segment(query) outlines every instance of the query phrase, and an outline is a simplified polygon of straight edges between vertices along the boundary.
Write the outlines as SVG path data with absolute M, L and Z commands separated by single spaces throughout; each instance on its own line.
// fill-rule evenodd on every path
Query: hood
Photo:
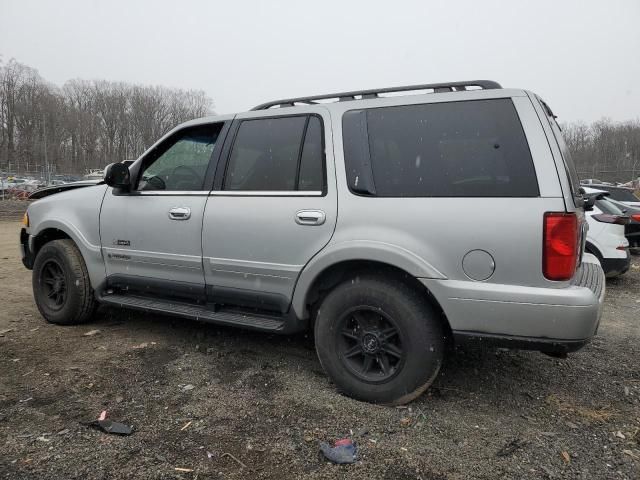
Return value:
M 61 185 L 56 185 L 42 188 L 35 191 L 29 195 L 29 199 L 39 199 L 58 193 L 65 191 L 92 186 L 98 185 L 104 182 L 100 179 L 96 179 L 94 180 L 86 180 L 75 182 L 73 182 Z

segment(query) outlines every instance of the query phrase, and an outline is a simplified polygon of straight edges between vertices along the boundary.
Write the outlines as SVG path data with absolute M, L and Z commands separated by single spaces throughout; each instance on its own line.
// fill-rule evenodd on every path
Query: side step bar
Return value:
M 286 315 L 282 317 L 222 310 L 215 311 L 205 306 L 166 300 L 133 295 L 109 294 L 99 296 L 98 299 L 101 303 L 115 306 L 182 317 L 217 324 L 275 333 L 291 333 L 304 329 L 304 323 Z

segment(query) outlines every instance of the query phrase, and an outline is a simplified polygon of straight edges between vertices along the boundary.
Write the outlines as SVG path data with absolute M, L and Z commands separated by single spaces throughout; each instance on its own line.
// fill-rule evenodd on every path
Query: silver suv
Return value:
M 90 319 L 98 303 L 284 334 L 313 328 L 319 361 L 340 391 L 361 400 L 391 404 L 407 403 L 422 393 L 437 377 L 447 345 L 478 341 L 563 355 L 584 345 L 597 331 L 605 289 L 603 273 L 595 257 L 584 253 L 586 225 L 578 178 L 552 111 L 538 96 L 525 90 L 503 89 L 493 81 L 472 81 L 350 92 L 269 102 L 245 113 L 204 118 L 181 124 L 162 138 L 129 167 L 119 162 L 106 167 L 104 183 L 49 195 L 29 205 L 21 238 L 25 266 L 33 270 L 34 300 L 45 319 L 56 324 L 77 324 Z

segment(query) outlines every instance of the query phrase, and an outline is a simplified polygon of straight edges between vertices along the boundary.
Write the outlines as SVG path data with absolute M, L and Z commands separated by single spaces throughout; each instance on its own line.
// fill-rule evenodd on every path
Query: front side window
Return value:
M 150 156 L 143 167 L 137 189 L 141 191 L 198 191 L 203 189 L 205 174 L 214 150 L 218 136 L 222 127 L 222 123 L 193 126 L 178 132 L 157 148 Z
M 347 112 L 343 119 L 344 152 L 350 189 L 355 192 L 386 197 L 530 197 L 539 195 L 537 180 L 529 147 L 514 106 L 510 99 L 494 99 L 386 107 Z
M 223 190 L 234 191 L 322 191 L 324 182 L 324 149 L 322 139 L 322 128 L 320 119 L 315 116 L 296 116 L 245 120 L 240 123 L 229 159 L 223 186 Z

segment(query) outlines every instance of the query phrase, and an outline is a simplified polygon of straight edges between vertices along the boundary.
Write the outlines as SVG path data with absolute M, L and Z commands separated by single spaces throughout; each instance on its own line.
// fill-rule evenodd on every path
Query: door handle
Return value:
M 174 207 L 169 210 L 168 215 L 170 219 L 175 220 L 188 220 L 191 215 L 191 209 L 188 207 Z
M 295 221 L 300 225 L 321 225 L 325 223 L 326 217 L 325 212 L 320 210 L 301 210 L 295 213 Z

